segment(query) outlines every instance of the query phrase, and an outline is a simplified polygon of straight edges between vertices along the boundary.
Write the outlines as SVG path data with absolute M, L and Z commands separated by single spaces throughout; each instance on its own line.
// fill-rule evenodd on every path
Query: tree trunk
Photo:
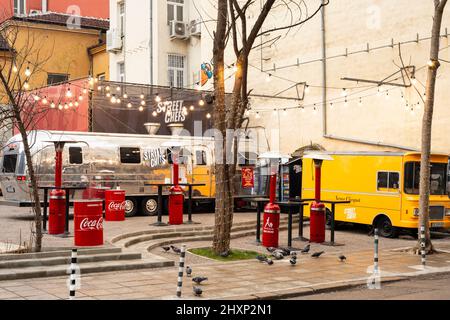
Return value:
M 27 165 L 28 173 L 31 181 L 31 188 L 32 196 L 34 204 L 33 208 L 34 214 L 34 221 L 35 225 L 33 229 L 34 233 L 34 238 L 33 252 L 42 252 L 42 216 L 39 193 L 37 181 L 33 165 L 29 142 L 27 133 L 18 110 L 15 110 L 15 116 L 18 128 L 22 138 Z
M 431 146 L 432 124 L 435 95 L 435 90 L 437 71 L 440 65 L 439 60 L 440 36 L 441 26 L 444 8 L 446 4 L 447 0 L 435 0 L 435 12 L 433 22 L 431 43 L 430 56 L 426 87 L 426 95 L 427 99 L 425 102 L 423 119 L 422 124 L 422 148 L 420 175 L 420 197 L 419 210 L 420 214 L 419 223 L 419 236 L 421 226 L 425 226 L 426 252 L 431 254 L 434 250 L 431 240 L 429 226 L 429 208 L 430 186 L 430 160 Z M 420 236 L 417 248 L 420 248 Z
M 216 189 L 215 218 L 215 228 L 213 242 L 213 251 L 217 254 L 228 252 L 230 248 L 230 234 L 232 222 L 233 204 L 229 178 L 229 166 L 227 163 L 227 157 L 226 116 L 225 91 L 225 82 L 224 71 L 225 69 L 224 54 L 226 43 L 226 32 L 228 16 L 228 11 L 227 0 L 218 0 L 218 12 L 217 27 L 214 36 L 214 47 L 213 51 L 214 67 L 214 89 L 215 93 L 214 128 L 221 137 L 215 135 L 216 161 L 215 165 Z

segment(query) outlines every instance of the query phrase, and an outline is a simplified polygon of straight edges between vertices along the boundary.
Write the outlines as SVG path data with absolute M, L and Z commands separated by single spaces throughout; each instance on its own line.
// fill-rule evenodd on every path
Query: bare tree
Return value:
M 421 226 L 425 226 L 426 250 L 427 253 L 432 253 L 434 250 L 431 240 L 429 226 L 429 209 L 430 187 L 430 162 L 431 144 L 432 124 L 434 108 L 435 92 L 437 71 L 440 66 L 439 58 L 440 44 L 440 36 L 443 14 L 447 0 L 434 0 L 434 13 L 431 40 L 430 59 L 428 63 L 428 70 L 426 86 L 426 99 L 424 108 L 424 112 L 422 124 L 422 136 L 421 157 L 420 178 L 419 227 L 419 233 Z M 420 248 L 420 238 L 418 246 Z
M 329 1 L 321 1 L 316 10 L 310 15 L 304 16 L 302 6 L 306 6 L 304 1 L 265 0 L 253 25 L 248 21 L 248 12 L 257 10 L 251 6 L 257 5 L 254 0 L 241 1 L 235 0 L 218 0 L 218 14 L 216 31 L 214 35 L 214 79 L 215 101 L 214 128 L 222 134 L 220 150 L 225 150 L 221 158 L 222 164 L 216 164 L 215 170 L 216 176 L 216 191 L 215 232 L 213 243 L 213 249 L 217 255 L 230 250 L 230 236 L 233 219 L 234 203 L 233 199 L 234 189 L 234 179 L 236 174 L 237 154 L 238 143 L 236 134 L 229 138 L 226 133 L 227 129 L 235 132 L 242 127 L 245 120 L 245 113 L 249 106 L 249 99 L 252 90 L 248 90 L 248 79 L 249 57 L 253 49 L 269 44 L 272 45 L 282 37 L 281 33 L 287 34 L 294 28 L 300 26 L 314 17 Z M 230 36 L 236 60 L 234 64 L 236 69 L 230 103 L 225 104 L 224 67 L 224 54 Z M 276 22 L 274 27 L 261 31 L 269 15 L 276 10 L 285 10 L 290 18 Z M 269 34 L 271 38 L 258 45 L 254 45 L 257 38 Z M 234 156 L 233 161 L 226 161 L 229 154 Z
M 34 223 L 34 240 L 33 250 L 39 253 L 42 249 L 42 218 L 38 185 L 32 160 L 32 155 L 30 151 L 33 142 L 29 139 L 28 131 L 33 130 L 36 123 L 44 117 L 48 108 L 43 108 L 41 90 L 30 90 L 30 80 L 44 72 L 42 68 L 51 56 L 51 52 L 45 53 L 43 47 L 45 40 L 37 36 L 23 25 L 20 26 L 8 21 L 0 30 L 0 37 L 4 42 L 4 49 L 0 55 L 0 90 L 2 97 L 0 112 L 0 128 L 9 131 L 15 129 L 20 133 L 24 148 L 31 192 L 31 199 L 33 203 Z

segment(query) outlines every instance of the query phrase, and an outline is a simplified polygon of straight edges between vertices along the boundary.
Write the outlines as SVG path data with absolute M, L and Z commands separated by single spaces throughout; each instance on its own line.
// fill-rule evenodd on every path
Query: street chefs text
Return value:
M 158 103 L 157 108 L 157 113 L 160 113 L 165 112 L 165 123 L 173 123 L 184 122 L 186 118 L 186 116 L 184 110 L 185 108 L 183 107 L 184 101 L 182 100 L 178 100 L 174 101 L 170 101 L 162 102 Z

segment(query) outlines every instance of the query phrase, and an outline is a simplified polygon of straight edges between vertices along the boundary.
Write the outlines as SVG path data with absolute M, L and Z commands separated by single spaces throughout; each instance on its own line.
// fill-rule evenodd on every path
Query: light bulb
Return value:
M 132 104 L 130 103 L 128 103 L 127 106 L 128 108 L 132 108 Z
M 250 111 L 248 110 L 245 111 L 245 116 L 249 117 L 248 116 L 250 115 Z
M 106 91 L 110 91 L 110 86 L 106 86 L 105 89 Z
M 195 108 L 194 105 L 191 105 L 189 109 L 191 110 L 189 111 L 194 111 Z
M 83 90 L 83 94 L 87 94 L 88 91 L 85 87 Z
M 50 106 L 53 110 L 56 106 L 54 102 L 53 101 L 50 105 Z
M 273 113 L 274 116 L 277 115 L 277 110 L 275 109 L 274 108 Z
M 140 97 L 140 99 L 144 99 L 145 98 L 144 94 L 141 94 Z
M 154 110 L 152 114 L 154 118 L 155 117 L 157 116 L 157 112 L 155 111 Z
M 72 93 L 70 87 L 67 89 L 66 96 L 66 97 L 71 98 L 72 97 Z
M 161 98 L 158 94 L 155 98 L 155 100 L 157 103 L 161 102 Z
M 313 112 L 314 115 L 318 114 L 317 113 L 317 109 L 318 108 L 314 107 Z
M 121 103 L 121 99 L 119 98 L 117 98 L 116 103 L 120 104 Z
M 145 106 L 146 104 L 146 103 L 143 99 L 140 104 L 142 105 L 140 106 Z
M 99 91 L 103 90 L 102 89 L 102 86 L 98 86 L 97 89 Z
M 256 119 L 259 119 L 260 117 L 260 115 L 258 111 L 255 116 Z
M 123 96 L 124 99 L 127 99 L 128 97 L 127 93 L 124 93 Z
M 44 97 L 43 101 L 42 99 L 42 104 L 45 105 L 47 105 L 48 101 L 46 97 Z
M 182 112 L 183 114 L 183 115 L 187 116 L 188 114 L 188 112 L 186 108 L 185 109 L 184 108 Z
M 199 101 L 199 106 L 204 106 L 205 104 L 204 100 L 202 99 L 200 100 Z
M 389 91 L 386 91 L 386 99 L 389 99 Z
M 59 110 L 63 110 L 63 108 L 64 108 L 62 104 L 59 104 L 58 108 Z
M 378 88 L 377 91 L 377 96 L 380 96 L 381 94 L 380 88 Z
M 209 119 L 211 118 L 211 114 L 209 113 L 207 113 L 206 118 Z
M 120 92 L 122 90 L 120 89 L 122 88 L 118 87 L 117 86 L 116 91 Z
M 309 85 L 306 85 L 305 88 L 305 94 L 309 94 L 310 93 L 310 89 Z
M 76 108 L 77 106 L 78 108 L 79 104 L 76 100 L 74 104 Z
M 40 97 L 36 95 L 34 95 L 34 99 L 35 101 L 39 101 L 40 99 Z
M 29 83 L 26 81 L 25 81 L 23 86 L 25 90 L 28 90 L 30 87 Z
M 272 77 L 272 74 L 268 74 L 266 77 L 266 82 L 271 82 L 272 78 L 271 80 Z
M 333 103 L 330 103 L 330 108 L 333 109 L 334 105 Z
M 110 100 L 110 102 L 114 104 L 115 102 L 116 104 L 117 100 L 115 96 L 112 96 Z
M 108 91 L 108 93 L 106 93 L 106 97 L 109 98 L 111 97 L 111 95 Z
M 69 107 L 73 107 L 74 106 L 73 102 L 70 102 L 69 105 Z
M 94 79 L 90 76 L 89 75 L 88 81 L 89 85 L 92 85 L 90 86 L 94 85 Z
M 342 92 L 342 96 L 345 97 L 347 97 L 348 93 L 346 88 L 343 88 Z
M 19 72 L 18 71 L 18 69 L 16 65 L 14 64 L 12 68 L 12 71 L 15 73 Z
M 359 101 L 359 106 L 362 106 L 363 104 L 361 97 Z
M 305 108 L 303 105 L 301 108 L 301 112 L 304 113 L 305 112 Z
M 141 112 L 145 109 L 141 106 L 139 108 L 140 113 Z
M 80 94 L 78 98 L 79 101 L 82 101 L 83 100 L 83 96 Z
M 69 107 L 67 103 L 64 105 L 64 109 L 66 110 L 70 108 Z
M 348 107 L 348 102 L 346 98 L 344 105 L 346 107 Z
M 414 77 L 411 78 L 411 82 L 415 87 L 417 84 L 417 79 Z
M 25 71 L 25 75 L 26 77 L 30 77 L 31 73 L 31 71 L 28 65 Z

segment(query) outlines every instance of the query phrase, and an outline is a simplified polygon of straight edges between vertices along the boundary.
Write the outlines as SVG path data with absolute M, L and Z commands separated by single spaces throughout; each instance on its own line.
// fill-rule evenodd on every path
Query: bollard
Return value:
M 421 241 L 421 262 L 423 267 L 425 268 L 426 264 L 426 253 L 425 249 L 426 245 L 425 234 L 425 227 L 423 226 L 421 226 L 421 235 L 420 233 Z
M 70 289 L 69 298 L 70 300 L 74 300 L 75 298 L 76 284 L 76 276 L 77 256 L 77 249 L 73 249 L 72 251 L 70 269 L 70 280 L 69 291 Z
M 185 259 L 186 245 L 182 245 L 180 255 L 179 267 L 178 278 L 177 293 L 177 297 L 181 298 L 182 282 L 184 269 Z
M 375 229 L 374 232 L 374 271 L 373 269 L 374 274 L 378 274 L 379 272 L 379 259 L 378 255 L 379 247 L 379 240 L 378 229 Z

